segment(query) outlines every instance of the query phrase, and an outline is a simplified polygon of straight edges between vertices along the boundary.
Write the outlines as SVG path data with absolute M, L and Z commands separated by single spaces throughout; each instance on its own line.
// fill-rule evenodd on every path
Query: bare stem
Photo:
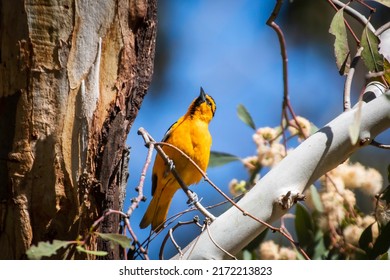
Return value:
M 372 140 L 370 144 L 376 147 L 384 149 L 390 149 L 390 145 L 388 144 L 383 144 L 378 142 L 374 140 Z
M 363 47 L 360 47 L 357 51 L 356 55 L 355 56 L 352 61 L 351 66 L 349 70 L 348 74 L 345 81 L 344 90 L 344 98 L 343 102 L 344 106 L 344 111 L 350 110 L 351 108 L 351 102 L 350 95 L 353 77 L 354 76 L 356 67 L 360 59 L 362 50 L 363 50 Z
M 166 235 L 164 239 L 160 248 L 159 257 L 160 260 L 164 260 L 163 252 L 164 252 L 165 245 L 168 239 L 169 237 L 181 257 L 183 254 L 181 248 L 175 240 L 173 234 L 174 231 L 179 227 L 184 225 L 193 224 L 197 224 L 200 228 L 201 226 L 196 219 L 191 220 L 193 221 L 182 222 L 178 222 L 173 228 L 172 227 Z
M 141 173 L 139 184 L 136 188 L 138 195 L 136 198 L 133 198 L 132 203 L 129 208 L 127 212 L 127 216 L 130 217 L 135 209 L 137 208 L 140 202 L 145 200 L 145 198 L 143 192 L 144 184 L 146 176 L 147 171 L 151 162 L 154 147 L 154 143 L 150 142 L 148 144 L 148 151 L 145 163 Z

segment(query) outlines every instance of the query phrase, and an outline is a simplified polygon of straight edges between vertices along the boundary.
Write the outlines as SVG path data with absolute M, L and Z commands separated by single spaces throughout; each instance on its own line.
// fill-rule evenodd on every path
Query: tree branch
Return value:
M 353 123 L 357 107 L 351 110 L 344 112 L 306 140 L 285 158 L 258 182 L 237 204 L 247 212 L 268 223 L 276 221 L 286 213 L 289 209 L 282 209 L 278 202 L 281 196 L 289 192 L 293 194 L 301 193 L 317 179 L 344 161 L 352 154 L 364 146 L 360 144 L 352 145 L 348 131 L 348 127 Z M 176 255 L 172 259 L 220 259 L 229 258 L 226 254 L 215 246 L 215 242 L 231 254 L 235 255 L 264 230 L 266 226 L 245 215 L 236 207 L 232 207 L 220 216 L 209 226 L 212 233 L 214 241 L 204 232 L 187 246 L 183 251 L 183 255 Z M 360 139 L 372 139 L 382 132 L 390 127 L 390 103 L 389 99 L 390 91 L 364 104 L 361 109 Z M 371 90 L 369 85 L 366 90 L 367 92 Z

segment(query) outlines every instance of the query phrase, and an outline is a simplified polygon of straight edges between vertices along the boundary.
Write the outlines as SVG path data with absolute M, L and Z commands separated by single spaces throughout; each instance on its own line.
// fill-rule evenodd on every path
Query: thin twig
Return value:
M 289 218 L 291 217 L 295 218 L 295 216 L 290 214 L 285 214 L 281 219 L 281 228 L 286 234 L 289 238 L 290 243 L 306 258 L 304 259 L 310 260 L 310 258 L 307 254 L 299 245 L 298 243 L 293 240 L 292 236 L 287 229 L 287 228 L 285 225 L 284 220 L 285 218 Z
M 282 30 L 278 24 L 275 21 L 280 11 L 283 1 L 281 0 L 277 0 L 274 9 L 271 14 L 266 23 L 269 26 L 275 31 L 278 37 L 281 53 L 282 58 L 283 74 L 283 94 L 282 115 L 281 126 L 283 130 L 283 116 L 286 120 L 287 125 L 289 123 L 288 116 L 286 110 L 288 109 L 292 117 L 296 123 L 301 133 L 304 135 L 303 129 L 299 123 L 296 115 L 293 109 L 291 104 L 289 95 L 288 78 L 288 59 L 286 43 L 284 35 Z M 285 144 L 286 139 L 283 131 L 284 142 Z M 286 143 L 285 148 L 286 150 Z
M 284 236 L 291 242 L 292 242 L 299 251 L 303 251 L 303 249 L 299 246 L 300 245 L 296 242 L 289 236 L 280 228 L 275 227 L 260 219 L 248 212 L 242 208 L 223 192 L 212 182 L 204 171 L 197 166 L 195 162 L 194 162 L 189 158 L 188 158 L 201 173 L 204 178 L 205 181 L 207 182 L 216 190 L 227 200 L 235 207 L 240 211 L 242 212 L 244 216 L 247 216 L 267 227 L 271 230 L 275 232 L 278 232 Z M 180 150 L 176 147 L 170 144 L 166 143 L 163 143 L 175 149 L 180 152 Z M 303 252 L 302 254 L 309 259 L 310 259 L 307 255 L 307 254 Z M 184 156 L 186 156 L 185 153 Z M 158 144 L 157 142 L 156 145 Z
M 371 145 L 372 145 L 379 148 L 384 149 L 390 149 L 390 145 L 388 144 L 386 144 L 380 143 L 374 140 L 372 140 L 370 144 Z
M 130 217 L 135 209 L 137 208 L 140 202 L 145 200 L 145 198 L 143 192 L 144 184 L 146 176 L 147 171 L 152 160 L 152 156 L 154 147 L 154 143 L 149 141 L 146 145 L 148 146 L 148 151 L 145 163 L 141 173 L 139 184 L 136 188 L 137 193 L 138 191 L 138 195 L 137 197 L 132 199 L 132 203 L 129 208 L 127 212 L 127 216 Z
M 166 241 L 167 243 L 168 238 L 170 238 L 173 244 L 178 252 L 180 256 L 183 256 L 183 251 L 182 253 L 181 248 L 175 240 L 173 236 L 173 232 L 179 227 L 184 225 L 195 224 L 201 227 L 201 226 L 198 222 L 198 220 L 194 218 L 193 220 L 184 222 L 178 222 L 175 226 L 170 229 L 164 238 L 164 239 L 160 248 L 159 257 L 160 260 L 164 260 L 163 254 L 165 247 Z
M 363 15 L 357 11 L 346 4 L 338 0 L 328 0 L 328 2 L 332 4 L 332 3 L 342 8 L 351 16 L 360 22 L 363 26 L 367 26 L 373 33 L 376 33 L 375 29 L 367 18 Z M 357 41 L 358 43 L 359 41 L 354 34 L 351 28 L 350 31 L 351 33 Z M 336 8 L 333 4 L 332 6 L 337 10 L 337 6 Z M 348 25 L 345 25 L 350 28 L 348 23 Z
M 165 222 L 167 222 L 172 221 L 172 222 L 181 216 L 187 213 L 194 211 L 195 211 L 198 209 L 194 206 L 193 206 L 173 215 L 166 220 Z M 205 208 L 208 209 L 212 209 L 220 206 L 227 203 L 230 203 L 230 201 L 226 199 L 226 200 L 220 202 L 213 205 L 206 206 Z M 233 201 L 238 199 L 242 197 L 245 194 L 240 194 L 233 198 Z
M 132 227 L 130 225 L 129 218 L 125 218 L 126 227 L 128 230 L 133 239 L 134 243 L 137 244 L 138 248 L 138 252 L 141 252 L 146 260 L 149 260 L 148 253 L 147 255 L 147 250 L 142 246 L 144 245 L 140 243 L 136 235 L 132 229 Z
M 149 259 L 147 255 L 147 252 L 142 246 L 138 240 L 135 234 L 130 225 L 129 218 L 127 214 L 119 210 L 107 209 L 108 210 L 104 211 L 103 215 L 96 220 L 92 225 L 90 229 L 90 233 L 91 232 L 96 228 L 97 228 L 100 223 L 108 216 L 113 214 L 118 215 L 123 217 L 126 227 L 130 234 L 133 239 L 134 243 L 138 245 L 139 247 L 139 251 L 143 254 L 144 254 L 145 259 Z M 86 239 L 88 238 L 87 236 Z
M 351 66 L 348 73 L 345 81 L 344 90 L 344 98 L 343 102 L 344 106 L 344 111 L 347 111 L 351 109 L 351 102 L 350 95 L 353 77 L 355 73 L 356 67 L 358 63 L 360 60 L 361 54 L 363 50 L 363 47 L 360 47 L 357 51 L 355 56 L 352 61 Z
M 370 6 L 365 2 L 367 0 L 355 0 L 363 6 L 369 9 L 371 13 L 377 12 L 376 11 L 376 9 Z
M 304 251 L 297 242 L 296 242 L 287 234 L 280 228 L 274 227 L 266 222 L 258 218 L 245 210 L 238 205 L 229 197 L 216 186 L 209 178 L 206 173 L 202 170 L 193 162 L 194 166 L 201 172 L 204 179 L 207 182 L 215 189 L 227 200 L 235 207 L 240 211 L 242 212 L 244 216 L 247 216 L 267 227 L 271 230 L 275 232 L 278 232 L 287 238 L 297 249 L 298 250 L 306 257 L 304 258 L 310 259 Z M 174 146 L 169 144 L 168 144 L 170 147 L 175 148 L 180 152 L 181 151 Z M 190 157 L 189 160 L 191 160 Z
M 165 145 L 177 150 L 179 152 L 183 154 L 198 170 L 202 175 L 205 181 L 210 184 L 213 188 L 227 200 L 235 207 L 242 212 L 244 216 L 248 216 L 274 231 L 279 231 L 279 229 L 275 227 L 274 227 L 267 223 L 259 219 L 245 210 L 243 209 L 239 206 L 228 196 L 219 188 L 213 183 L 205 172 L 189 157 L 179 149 L 173 145 L 172 145 L 168 143 L 161 142 L 157 142 L 156 145 Z
M 227 251 L 218 244 L 213 237 L 212 238 L 211 231 L 209 229 L 209 225 L 207 220 L 205 223 L 205 228 L 210 239 L 213 243 L 213 244 L 227 255 L 233 259 L 236 260 L 238 259 L 233 255 Z
M 177 219 L 183 215 L 190 212 L 195 211 L 198 209 L 194 206 L 191 207 L 173 215 L 166 219 L 165 224 L 166 222 L 168 227 L 171 224 Z M 212 209 L 220 206 L 227 203 L 231 203 L 227 200 L 223 200 L 225 201 L 222 201 L 213 205 L 206 206 L 206 209 Z M 141 245 L 143 245 L 147 242 L 149 242 L 149 243 L 154 240 L 157 236 L 159 234 L 154 233 L 148 237 Z M 244 194 L 241 194 L 233 198 L 233 200 L 236 200 L 241 198 Z
M 253 215 L 242 208 L 223 192 L 212 182 L 204 171 L 187 155 L 175 146 L 168 143 L 162 142 L 154 142 L 155 148 L 159 151 L 165 154 L 160 146 L 168 146 L 174 149 L 183 155 L 186 159 L 190 161 L 193 165 L 200 173 L 203 177 L 206 182 L 207 182 L 218 192 L 235 207 L 242 212 L 244 216 L 247 216 L 272 230 L 272 231 L 281 233 L 284 236 L 289 240 L 294 243 L 298 250 L 304 250 L 293 240 L 281 229 L 273 226 L 262 220 Z M 149 141 L 154 141 L 152 137 L 148 133 L 145 129 L 141 128 L 139 130 L 141 134 L 151 140 Z M 212 220 L 207 214 L 204 216 Z M 172 171 L 176 171 L 173 167 Z M 197 207 L 196 203 L 193 205 Z M 205 209 L 204 209 L 207 213 L 209 212 Z
M 127 217 L 127 215 L 123 212 L 118 210 L 108 209 L 105 211 L 104 211 L 103 215 L 96 220 L 95 221 L 92 225 L 90 229 L 90 231 L 94 230 L 105 218 L 107 216 L 113 214 L 117 214 L 123 217 Z

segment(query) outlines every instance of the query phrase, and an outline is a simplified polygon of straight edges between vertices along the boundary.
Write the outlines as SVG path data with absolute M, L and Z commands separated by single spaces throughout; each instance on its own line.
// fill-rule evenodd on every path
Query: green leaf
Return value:
M 390 0 L 373 0 L 381 4 L 390 8 Z
M 380 260 L 389 260 L 389 255 L 387 251 L 384 255 L 383 253 L 379 259 Z
M 313 254 L 312 259 L 316 260 L 317 259 L 323 259 L 329 252 L 326 245 L 325 244 L 324 236 L 323 232 L 319 231 L 317 231 L 317 232 L 314 239 L 315 245 L 313 250 Z
M 96 234 L 103 239 L 106 240 L 119 244 L 121 247 L 126 248 L 132 248 L 133 246 L 131 245 L 132 239 L 120 234 L 108 234 L 96 232 L 94 233 Z
M 214 167 L 221 166 L 234 161 L 238 161 L 241 159 L 238 157 L 227 153 L 221 152 L 212 151 L 210 152 L 209 167 Z
M 351 62 L 350 53 L 347 36 L 347 30 L 344 21 L 344 14 L 343 16 L 344 9 L 340 9 L 335 15 L 332 20 L 329 31 L 331 34 L 335 36 L 334 51 L 336 59 L 336 63 L 339 70 L 340 75 L 346 75 L 349 71 Z
M 243 250 L 242 255 L 242 259 L 245 260 L 252 260 L 254 259 L 252 253 L 248 250 Z
M 315 186 L 313 185 L 311 185 L 310 188 L 310 192 L 313 203 L 315 208 L 318 212 L 323 213 L 324 211 L 323 205 L 318 192 Z
M 370 250 L 371 250 L 370 245 L 373 241 L 372 228 L 372 224 L 371 224 L 363 231 L 359 239 L 359 247 L 366 252 L 367 256 L 369 254 Z
M 245 107 L 241 104 L 239 104 L 237 108 L 237 113 L 239 118 L 246 124 L 254 130 L 256 129 L 256 127 L 253 120 L 251 116 Z
M 390 233 L 390 223 L 386 223 L 388 224 L 382 228 L 380 234 L 376 240 L 374 245 L 372 249 L 371 256 L 374 260 L 375 259 L 379 256 L 385 253 L 389 250 L 390 246 L 390 237 L 389 239 Z
M 367 68 L 370 72 L 378 72 L 383 70 L 383 56 L 379 53 L 378 49 L 379 41 L 378 37 L 366 26 L 363 31 L 361 41 L 361 45 L 363 48 L 362 54 L 361 55 L 365 64 Z
M 302 247 L 305 247 L 313 243 L 314 233 L 314 224 L 312 218 L 310 214 L 306 209 L 305 207 L 298 203 L 296 206 L 295 219 L 295 229 L 297 234 L 298 240 L 298 241 Z
M 52 243 L 48 242 L 39 242 L 36 247 L 35 245 L 34 245 L 29 248 L 26 253 L 28 258 L 30 259 L 34 259 L 36 260 L 41 259 L 44 257 L 49 257 L 55 254 L 58 250 L 62 248 L 65 248 L 74 242 L 70 241 L 53 240 Z
M 81 252 L 92 255 L 99 256 L 105 256 L 109 253 L 105 251 L 96 251 L 88 250 L 81 246 L 77 246 L 76 249 L 80 252 Z

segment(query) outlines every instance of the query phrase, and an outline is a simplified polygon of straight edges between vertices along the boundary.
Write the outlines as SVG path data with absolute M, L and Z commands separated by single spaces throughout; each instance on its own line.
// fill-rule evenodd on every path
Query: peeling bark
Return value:
M 152 77 L 156 32 L 156 0 L 127 1 L 123 0 L 87 1 L 66 0 L 58 1 L 36 0 L 23 0 L 11 1 L 2 0 L 0 6 L 0 175 L 0 259 L 24 259 L 27 248 L 40 241 L 61 240 L 74 240 L 80 235 L 85 235 L 92 223 L 108 208 L 121 209 L 128 175 L 127 166 L 129 151 L 125 144 L 126 138 L 141 105 Z M 101 227 L 102 232 L 119 232 L 119 217 L 110 216 Z M 109 251 L 108 258 L 119 258 L 119 251 L 110 249 L 105 242 L 93 240 L 89 248 Z M 82 254 L 76 258 L 86 258 Z

